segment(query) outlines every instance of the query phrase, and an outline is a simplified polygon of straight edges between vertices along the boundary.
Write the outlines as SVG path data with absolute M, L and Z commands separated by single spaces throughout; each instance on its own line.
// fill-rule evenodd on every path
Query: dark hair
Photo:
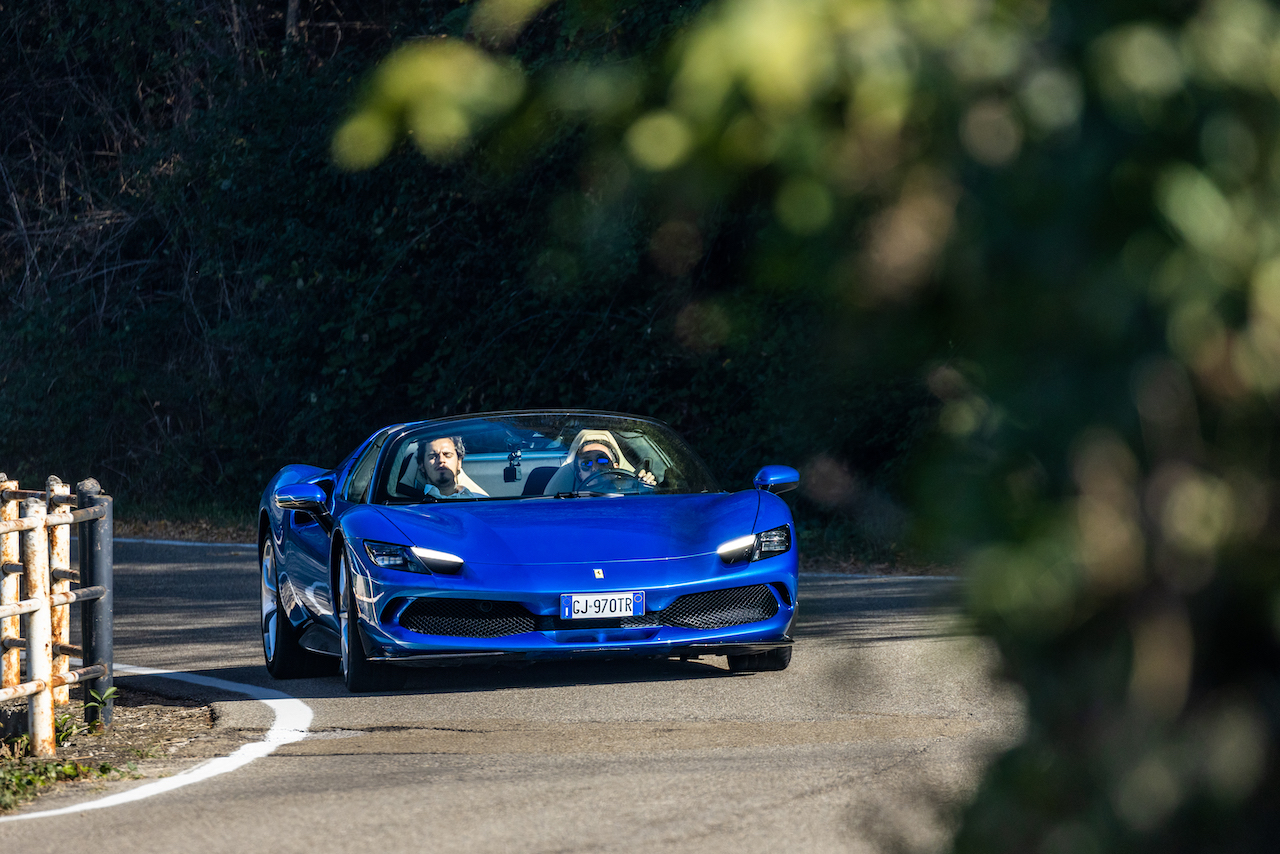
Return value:
M 610 461 L 611 464 L 616 465 L 620 462 L 615 457 L 614 451 L 607 443 L 602 440 L 594 439 L 588 439 L 582 443 L 577 452 L 577 456 L 580 457 L 584 454 L 583 447 L 590 445 L 597 445 L 603 448 Z
M 466 451 L 462 436 L 439 436 L 431 439 L 425 439 L 420 442 L 418 455 L 419 459 L 419 465 L 425 467 L 426 463 L 427 451 L 431 443 L 443 439 L 448 439 L 453 443 L 460 463 L 465 459 Z

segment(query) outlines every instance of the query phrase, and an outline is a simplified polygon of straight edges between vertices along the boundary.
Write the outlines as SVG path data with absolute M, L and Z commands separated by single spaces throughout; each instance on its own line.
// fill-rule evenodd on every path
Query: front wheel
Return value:
M 759 653 L 727 656 L 730 672 L 754 672 L 777 671 L 785 670 L 789 665 L 792 653 L 792 647 L 788 646 L 774 649 Z
M 355 603 L 353 580 L 345 553 L 340 558 L 340 576 L 342 580 L 342 606 L 340 613 L 341 667 L 344 683 L 351 693 L 365 693 L 382 690 L 395 690 L 403 686 L 408 676 L 398 669 L 368 660 L 358 628 L 358 610 Z
M 260 588 L 261 608 L 261 625 L 265 665 L 271 676 L 277 679 L 291 679 L 314 675 L 321 665 L 319 657 L 301 647 L 296 631 L 285 613 L 281 600 L 279 580 L 271 537 L 267 535 L 262 547 Z

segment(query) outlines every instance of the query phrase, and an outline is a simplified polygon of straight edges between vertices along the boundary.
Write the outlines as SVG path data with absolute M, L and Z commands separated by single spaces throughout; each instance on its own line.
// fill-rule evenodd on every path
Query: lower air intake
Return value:
M 725 628 L 770 619 L 778 613 L 778 602 L 766 584 L 683 595 L 665 609 L 632 618 L 624 618 L 621 622 L 622 627 L 635 627 L 659 625 L 707 630 Z
M 495 638 L 535 631 L 535 616 L 517 603 L 459 599 L 418 599 L 408 606 L 398 619 L 401 626 L 416 633 L 431 635 L 474 638 Z

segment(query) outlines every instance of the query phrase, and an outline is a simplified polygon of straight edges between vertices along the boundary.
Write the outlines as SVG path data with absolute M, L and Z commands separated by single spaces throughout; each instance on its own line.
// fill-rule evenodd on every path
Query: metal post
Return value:
M 35 517 L 42 523 L 39 528 L 20 532 L 21 557 L 24 568 L 24 583 L 26 597 L 40 602 L 38 608 L 27 616 L 27 681 L 42 682 L 42 688 L 28 698 L 28 724 L 33 755 L 37 757 L 52 757 L 55 753 L 53 694 L 49 683 L 52 677 L 52 654 L 51 611 L 49 600 L 48 534 L 43 525 L 46 504 L 38 498 L 28 498 L 21 503 L 20 514 L 23 518 Z
M 0 618 L 0 688 L 14 687 L 21 682 L 20 665 L 20 650 L 17 644 L 21 636 L 21 617 Z M 21 600 L 20 577 L 17 573 L 3 571 L 3 566 L 19 564 L 19 533 L 0 534 L 0 604 L 15 604 Z M 16 521 L 19 517 L 19 502 L 15 499 L 7 500 L 0 494 L 0 521 Z M 18 483 L 0 473 L 0 492 L 18 490 Z
M 63 524 L 49 527 L 50 590 L 52 594 L 66 593 L 72 588 L 69 576 L 70 564 L 70 525 Z M 51 609 L 52 636 L 55 646 L 52 666 L 54 675 L 64 675 L 70 670 L 70 658 L 57 648 L 69 645 L 70 621 L 70 605 L 62 605 Z M 65 499 L 70 493 L 70 486 L 61 482 L 56 476 L 50 476 L 47 481 L 46 492 L 46 512 L 52 514 L 60 511 L 70 503 Z M 53 689 L 54 705 L 66 705 L 69 701 L 69 688 L 64 685 Z
M 113 700 L 111 696 L 113 656 L 113 535 L 112 500 L 110 496 L 102 494 L 101 487 L 95 479 L 87 479 L 78 484 L 76 490 L 78 508 L 105 506 L 105 516 L 80 524 L 80 583 L 82 587 L 103 586 L 107 595 L 85 604 L 81 614 L 83 665 L 102 664 L 105 668 L 105 676 L 85 682 L 85 699 L 89 700 L 95 695 L 103 699 L 100 706 L 85 706 L 85 723 L 110 726 L 113 715 Z

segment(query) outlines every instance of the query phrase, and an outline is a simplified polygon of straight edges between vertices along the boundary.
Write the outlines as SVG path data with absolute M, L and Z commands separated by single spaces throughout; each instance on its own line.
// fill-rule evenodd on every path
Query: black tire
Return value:
M 777 671 L 785 670 L 789 665 L 792 653 L 792 647 L 788 646 L 774 649 L 759 653 L 727 656 L 730 672 L 754 672 Z
M 270 675 L 277 679 L 292 679 L 315 675 L 322 669 L 323 662 L 320 657 L 308 651 L 301 646 L 295 629 L 285 614 L 281 601 L 272 540 L 268 534 L 264 539 L 261 551 L 260 569 L 261 607 L 261 624 L 265 665 Z
M 369 661 L 358 627 L 358 617 L 346 555 L 340 557 L 340 576 L 342 585 L 341 654 L 341 670 L 345 686 L 351 693 L 365 693 L 400 689 L 407 679 L 407 673 L 401 669 Z

